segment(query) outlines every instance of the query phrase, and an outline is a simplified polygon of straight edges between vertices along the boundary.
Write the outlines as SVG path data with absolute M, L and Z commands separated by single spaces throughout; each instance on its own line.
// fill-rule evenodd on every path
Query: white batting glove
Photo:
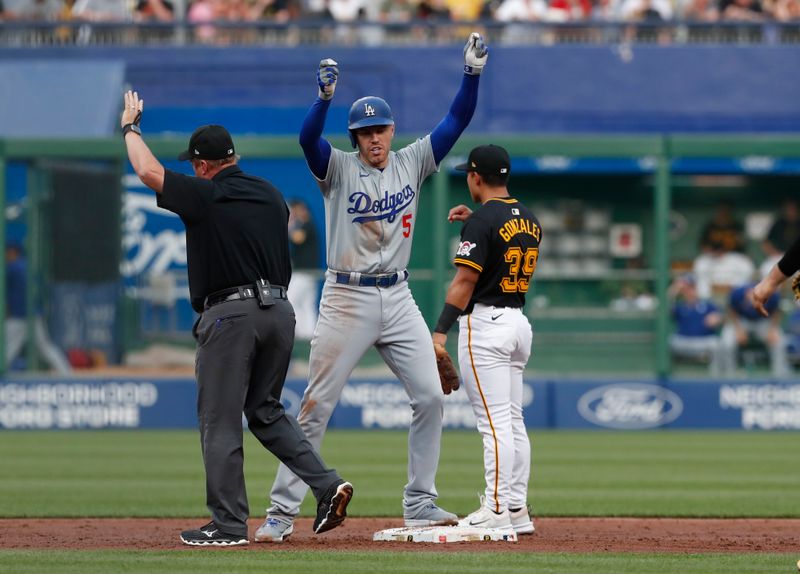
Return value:
M 329 100 L 333 97 L 339 72 L 336 61 L 328 58 L 320 61 L 319 67 L 317 73 L 317 80 L 319 88 L 318 96 L 324 100 Z
M 464 72 L 473 75 L 480 75 L 488 58 L 488 49 L 479 33 L 472 32 L 464 48 L 464 57 L 465 61 Z

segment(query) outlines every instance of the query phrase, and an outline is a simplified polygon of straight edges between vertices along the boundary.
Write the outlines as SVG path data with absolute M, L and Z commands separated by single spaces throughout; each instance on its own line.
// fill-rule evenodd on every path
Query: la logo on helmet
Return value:
M 367 103 L 364 104 L 365 108 L 365 116 L 370 117 L 375 115 L 375 108 Z

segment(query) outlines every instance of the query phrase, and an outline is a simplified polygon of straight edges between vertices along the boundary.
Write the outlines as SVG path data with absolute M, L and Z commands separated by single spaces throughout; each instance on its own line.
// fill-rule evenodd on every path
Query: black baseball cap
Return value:
M 510 173 L 510 159 L 506 150 L 500 146 L 490 144 L 473 148 L 469 154 L 467 162 L 455 166 L 456 170 L 469 172 L 472 171 L 483 174 L 492 174 L 506 176 Z
M 189 146 L 187 150 L 179 154 L 178 159 L 183 160 L 197 159 L 210 160 L 226 159 L 235 155 L 235 151 L 232 139 L 230 134 L 223 126 L 217 125 L 205 125 L 196 129 L 189 140 Z

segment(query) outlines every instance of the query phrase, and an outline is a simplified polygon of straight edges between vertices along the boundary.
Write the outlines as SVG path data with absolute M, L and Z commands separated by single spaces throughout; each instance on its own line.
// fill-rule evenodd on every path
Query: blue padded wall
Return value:
M 554 46 L 492 46 L 489 63 L 483 76 L 478 108 L 469 132 L 509 133 L 646 132 L 800 132 L 800 47 L 757 45 L 634 46 L 624 51 L 615 46 L 558 45 Z M 194 126 L 209 121 L 227 123 L 235 133 L 296 133 L 305 110 L 316 96 L 315 71 L 321 57 L 332 57 L 340 63 L 341 78 L 328 128 L 331 133 L 343 133 L 346 110 L 354 99 L 370 93 L 388 98 L 398 120 L 398 133 L 421 134 L 431 130 L 444 115 L 461 79 L 461 46 L 370 48 L 332 46 L 217 48 L 207 47 L 169 48 L 65 48 L 49 50 L 0 49 L 0 62 L 47 57 L 61 59 L 66 63 L 116 60 L 126 64 L 126 80 L 143 95 L 150 114 L 146 114 L 147 130 L 189 132 Z

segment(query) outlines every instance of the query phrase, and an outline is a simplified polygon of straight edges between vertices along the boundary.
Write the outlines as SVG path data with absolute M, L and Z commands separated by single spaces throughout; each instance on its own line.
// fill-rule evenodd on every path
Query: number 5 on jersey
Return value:
M 411 231 L 411 226 L 412 214 L 406 214 L 402 216 L 403 236 L 407 238 L 410 237 Z
M 509 247 L 504 255 L 504 259 L 508 266 L 508 275 L 503 277 L 500 283 L 500 287 L 503 292 L 508 293 L 518 292 L 525 293 L 528 291 L 530 279 L 535 270 L 538 258 L 539 248 L 529 248 L 523 252 L 521 247 Z

